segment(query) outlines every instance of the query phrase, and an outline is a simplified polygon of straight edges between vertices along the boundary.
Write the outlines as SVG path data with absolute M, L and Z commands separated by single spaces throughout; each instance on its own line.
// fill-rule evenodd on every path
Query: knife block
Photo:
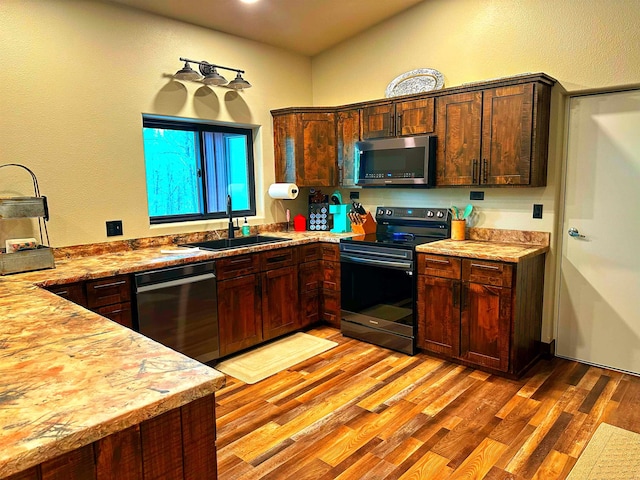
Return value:
M 377 224 L 370 212 L 367 212 L 365 216 L 360 216 L 363 220 L 363 224 L 357 224 L 351 223 L 351 228 L 354 233 L 361 234 L 368 234 L 375 233 Z

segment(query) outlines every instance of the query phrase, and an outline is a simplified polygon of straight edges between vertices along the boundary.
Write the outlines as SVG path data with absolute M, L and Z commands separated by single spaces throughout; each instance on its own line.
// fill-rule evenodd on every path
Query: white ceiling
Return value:
M 309 56 L 313 56 L 423 1 L 424 0 L 260 0 L 252 5 L 235 0 L 107 0 L 178 20 L 279 47 Z

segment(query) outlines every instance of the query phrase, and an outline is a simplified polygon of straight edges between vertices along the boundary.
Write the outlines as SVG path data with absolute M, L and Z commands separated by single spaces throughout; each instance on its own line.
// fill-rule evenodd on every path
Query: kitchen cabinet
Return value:
M 261 253 L 262 273 L 262 324 L 263 340 L 268 340 L 296 330 L 300 328 L 300 323 L 298 311 L 298 270 L 295 248 L 291 247 L 268 251 Z
M 131 306 L 132 283 L 129 276 L 124 275 L 82 282 L 76 282 L 68 284 L 49 286 L 47 290 L 99 314 L 129 328 L 133 328 L 133 320 Z
M 361 132 L 360 109 L 356 108 L 337 112 L 336 117 L 337 155 L 339 178 L 339 184 L 344 187 L 355 187 L 357 181 L 359 165 L 359 156 L 356 149 L 356 143 L 361 139 Z
M 259 257 L 255 253 L 224 258 L 216 261 L 219 333 L 220 341 L 220 356 L 226 356 L 258 344 L 263 341 L 262 325 L 262 293 Z
M 46 289 L 57 295 L 81 306 L 87 307 L 87 300 L 84 282 L 76 282 L 67 284 L 48 286 Z
M 299 248 L 299 264 L 298 268 L 299 276 L 299 311 L 301 322 L 301 329 L 318 322 L 320 317 L 320 302 L 322 265 L 320 258 L 321 254 L 320 243 L 317 243 L 304 245 Z
M 231 256 L 216 261 L 220 355 L 225 356 L 249 348 L 271 339 L 299 329 L 300 325 L 298 301 L 298 273 L 296 252 L 293 247 L 270 250 L 260 253 Z
M 435 125 L 435 116 L 434 97 L 418 99 L 390 101 L 378 104 L 366 106 L 362 109 L 362 139 L 382 138 L 424 134 L 433 133 Z
M 98 280 L 87 281 L 85 285 L 87 298 L 87 305 L 89 309 L 118 323 L 129 328 L 133 328 L 131 309 L 131 297 L 132 283 L 129 276 L 122 275 Z
M 427 254 L 419 254 L 417 294 L 418 312 L 418 346 L 424 350 L 467 365 L 513 376 L 518 376 L 538 359 L 541 353 L 540 344 L 544 266 L 544 255 L 524 259 L 516 264 Z
M 436 132 L 438 138 L 436 176 L 436 186 L 545 186 L 546 181 L 550 93 L 551 85 L 541 82 L 532 82 L 440 96 L 436 100 L 438 118 Z
M 288 109 L 283 111 L 272 111 L 274 136 L 274 153 L 276 182 L 296 183 L 300 187 L 310 187 L 333 186 L 337 185 L 336 132 L 335 114 L 334 109 Z
M 321 285 L 321 319 L 336 328 L 340 328 L 341 311 L 340 292 L 340 261 L 339 246 L 335 244 L 321 243 L 322 272 Z

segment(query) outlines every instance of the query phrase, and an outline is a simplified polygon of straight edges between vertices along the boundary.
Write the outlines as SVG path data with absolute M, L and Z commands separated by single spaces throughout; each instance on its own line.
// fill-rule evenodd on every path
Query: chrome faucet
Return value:
M 235 235 L 234 232 L 235 230 L 239 230 L 239 227 L 234 227 L 233 223 L 232 208 L 232 204 L 231 195 L 227 195 L 227 212 L 226 212 L 228 216 L 228 238 L 233 239 Z

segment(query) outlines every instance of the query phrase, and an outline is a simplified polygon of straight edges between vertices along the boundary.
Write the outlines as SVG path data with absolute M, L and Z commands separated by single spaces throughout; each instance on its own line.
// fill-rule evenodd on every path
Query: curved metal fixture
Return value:
M 250 88 L 252 85 L 241 76 L 246 72 L 244 70 L 213 64 L 206 61 L 198 61 L 180 57 L 181 61 L 185 62 L 184 67 L 177 72 L 173 77 L 179 80 L 201 81 L 207 85 L 225 86 L 234 89 L 241 89 Z M 235 79 L 229 82 L 223 76 L 218 73 L 217 69 L 222 69 L 236 72 L 237 74 Z M 194 63 L 199 65 L 200 74 L 190 67 L 189 63 Z

